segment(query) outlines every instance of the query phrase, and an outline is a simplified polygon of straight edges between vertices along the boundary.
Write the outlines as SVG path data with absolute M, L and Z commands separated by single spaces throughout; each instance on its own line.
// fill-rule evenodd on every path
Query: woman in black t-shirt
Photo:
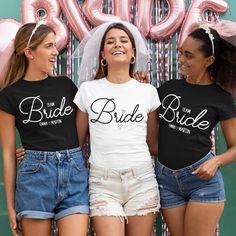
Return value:
M 197 235 L 211 236 L 213 235 L 224 208 L 225 195 L 223 180 L 219 168 L 236 160 L 236 109 L 231 95 L 224 88 L 231 92 L 236 90 L 236 47 L 221 38 L 215 30 L 205 27 L 201 27 L 190 34 L 185 40 L 180 48 L 180 72 L 186 79 L 174 80 L 168 81 L 158 89 L 159 95 L 162 103 L 159 115 L 159 142 L 158 159 L 156 163 L 156 173 L 160 190 L 162 213 L 166 222 L 171 235 L 180 236 L 190 236 Z M 213 155 L 211 151 L 212 146 L 211 139 L 211 133 L 218 122 L 220 122 L 228 148 L 227 152 L 217 155 Z
M 2 146 L 3 166 L 3 171 L 10 226 L 14 236 L 20 235 L 17 225 L 18 220 L 22 227 L 23 236 L 51 235 L 52 219 L 56 220 L 60 235 L 68 235 L 72 236 L 87 235 L 89 206 L 88 201 L 88 171 L 85 166 L 77 135 L 75 117 L 76 119 L 76 107 L 73 102 L 77 89 L 71 80 L 62 76 L 53 77 L 48 75 L 52 72 L 58 53 L 56 46 L 56 39 L 55 32 L 40 20 L 38 24 L 30 23 L 22 26 L 17 33 L 14 43 L 14 51 L 11 57 L 8 70 L 5 79 L 4 89 L 0 92 L 0 138 Z M 15 160 L 15 127 L 18 129 L 25 152 L 24 158 L 17 168 Z

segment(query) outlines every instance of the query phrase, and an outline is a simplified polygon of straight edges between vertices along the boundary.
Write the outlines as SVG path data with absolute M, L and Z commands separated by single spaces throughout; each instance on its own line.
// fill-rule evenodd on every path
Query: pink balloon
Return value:
M 22 24 L 19 22 L 13 19 L 0 19 L 0 32 L 4 32 L 1 34 L 0 35 L 0 60 L 1 64 L 0 69 L 0 87 L 2 86 L 3 82 L 6 72 L 7 65 L 10 58 L 14 50 L 14 39 L 16 34 L 18 30 L 21 26 Z
M 82 6 L 83 12 L 91 23 L 95 26 L 97 26 L 103 23 L 118 20 L 121 18 L 110 14 L 106 14 L 102 13 L 103 1 L 104 0 L 95 0 L 97 1 L 91 0 L 85 0 L 83 7 Z
M 22 22 L 24 23 L 37 22 L 37 15 L 38 11 L 42 10 L 45 11 L 46 15 L 44 17 L 46 23 L 54 29 L 56 33 L 56 38 L 57 48 L 60 52 L 63 48 L 65 48 L 68 42 L 69 36 L 68 28 L 65 24 L 60 18 L 61 9 L 59 4 L 57 0 L 22 0 L 21 6 L 22 8 Z
M 137 13 L 136 24 L 139 29 L 146 38 L 149 34 L 151 26 L 151 16 L 152 0 L 147 0 L 145 1 L 141 0 L 137 0 Z
M 130 0 L 120 0 L 118 1 L 113 1 L 114 3 L 114 14 L 120 18 L 121 20 L 125 21 L 130 22 L 130 4 L 131 4 Z
M 207 10 L 211 10 L 217 13 L 223 13 L 227 12 L 228 8 L 228 4 L 223 0 L 203 0 L 205 1 L 199 0 L 194 0 L 196 1 L 192 1 L 182 27 L 180 33 L 178 41 L 178 45 L 180 46 L 188 35 L 195 29 L 199 27 L 203 22 L 209 26 L 210 26 L 215 23 L 213 23 L 209 22 L 204 19 L 203 13 Z
M 70 26 L 78 40 L 81 41 L 85 35 L 86 35 L 89 33 L 89 29 L 81 13 L 81 11 L 76 0 L 58 0 L 65 15 L 68 21 Z
M 184 18 L 185 14 L 185 0 L 167 0 L 169 7 L 169 11 L 167 17 L 161 22 L 151 27 L 150 31 L 150 35 L 151 39 L 157 40 L 161 40 L 170 36 L 171 35 L 178 29 L 182 22 Z

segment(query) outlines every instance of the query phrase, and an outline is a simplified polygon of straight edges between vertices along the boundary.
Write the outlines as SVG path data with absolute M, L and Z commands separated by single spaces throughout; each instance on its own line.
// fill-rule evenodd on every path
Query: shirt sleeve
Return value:
M 153 86 L 151 84 L 151 90 L 150 88 L 151 92 L 151 100 L 150 104 L 151 104 L 150 108 L 150 112 L 151 112 L 157 109 L 161 104 L 158 93 L 157 94 L 157 89 Z
M 86 99 L 86 88 L 85 83 L 83 83 L 78 90 L 73 101 L 82 112 L 86 112 L 87 114 Z
M 3 89 L 0 93 L 0 110 L 1 110 L 15 116 L 16 112 L 16 107 L 13 94 L 9 93 L 11 92 L 6 88 L 7 89 Z
M 157 91 L 160 99 L 162 102 L 163 92 L 163 88 L 165 84 L 166 83 L 163 84 L 157 88 Z
M 71 85 L 71 88 L 74 95 L 77 93 L 78 89 L 74 82 L 70 79 L 67 77 L 66 78 L 70 81 Z
M 233 98 L 230 94 L 227 94 L 223 100 L 222 101 L 219 111 L 218 110 L 219 120 L 221 121 L 235 117 L 236 117 L 236 108 Z

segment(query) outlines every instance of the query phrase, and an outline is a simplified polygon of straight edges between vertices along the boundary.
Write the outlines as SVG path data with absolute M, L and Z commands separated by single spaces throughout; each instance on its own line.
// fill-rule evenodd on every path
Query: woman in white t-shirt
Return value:
M 155 154 L 157 147 L 157 109 L 160 103 L 156 89 L 151 84 L 142 84 L 132 78 L 134 70 L 144 70 L 147 65 L 147 49 L 144 40 L 136 27 L 126 22 L 113 22 L 104 24 L 94 29 L 89 38 L 85 39 L 85 43 L 80 71 L 80 86 L 74 100 L 79 109 L 77 126 L 80 144 L 84 143 L 89 131 L 90 136 L 91 154 L 89 159 L 90 165 L 89 189 L 90 211 L 97 236 L 127 235 L 142 236 L 150 236 L 153 229 L 155 218 L 160 206 L 158 186 L 155 176 L 151 154 Z M 96 76 L 93 74 L 95 67 Z

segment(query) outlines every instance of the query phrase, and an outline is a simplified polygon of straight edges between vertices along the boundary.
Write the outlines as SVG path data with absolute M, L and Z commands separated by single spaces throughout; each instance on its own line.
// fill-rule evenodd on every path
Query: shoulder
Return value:
M 148 83 L 142 83 L 135 80 L 132 83 L 132 88 L 131 86 L 132 92 L 132 93 L 136 95 L 136 96 L 145 100 L 146 98 L 147 100 L 152 99 L 150 100 L 158 98 L 157 88 L 153 85 Z M 127 90 L 128 94 L 131 94 L 131 89 Z
M 170 79 L 172 80 L 168 80 L 163 83 L 159 88 L 165 87 L 169 87 L 173 86 L 180 85 L 184 82 L 184 79 Z
M 64 86 L 71 87 L 77 90 L 77 86 L 75 84 L 69 77 L 62 75 L 58 75 L 60 76 L 49 76 L 50 82 L 56 86 L 58 85 L 59 86 Z
M 153 85 L 149 83 L 143 83 L 138 81 L 134 79 L 132 79 L 132 85 L 143 89 L 152 90 L 156 90 L 156 87 Z
M 184 83 L 184 79 L 172 79 L 167 81 L 166 81 L 157 88 L 159 94 L 165 93 L 169 91 L 176 91 L 174 90 L 182 87 Z
M 157 89 L 154 85 L 150 84 L 145 84 L 143 85 L 144 89 L 145 89 L 150 92 L 157 93 Z
M 51 80 L 52 81 L 56 83 L 56 82 L 60 81 L 68 83 L 75 83 L 68 77 L 63 75 L 59 75 L 55 76 L 54 75 L 50 75 L 49 77 Z
M 0 94 L 7 94 L 13 92 L 14 90 L 18 90 L 19 89 L 19 85 L 20 87 L 22 83 L 22 80 L 20 80 L 4 88 L 0 91 Z
M 11 89 L 9 88 L 10 86 L 6 87 L 2 89 L 1 88 L 0 95 L 0 99 L 2 99 L 5 95 L 6 97 L 8 93 L 9 94 Z
M 231 94 L 219 85 L 218 84 L 214 84 L 215 90 L 222 94 L 222 95 L 227 96 L 233 96 Z
M 216 99 L 220 101 L 218 102 L 225 102 L 225 100 L 233 100 L 233 98 L 231 94 L 219 85 L 215 84 L 215 86 L 213 87 Z
M 98 86 L 100 84 L 102 84 L 104 79 L 98 79 L 96 80 L 86 81 L 82 83 L 81 84 L 79 88 L 79 90 L 82 90 Z
M 6 87 L 0 91 L 0 110 L 2 110 L 6 112 L 14 115 L 15 109 L 16 108 L 15 105 L 22 94 L 26 94 L 29 93 L 29 90 L 25 91 L 21 86 L 18 85 L 22 84 L 18 81 L 13 84 Z

